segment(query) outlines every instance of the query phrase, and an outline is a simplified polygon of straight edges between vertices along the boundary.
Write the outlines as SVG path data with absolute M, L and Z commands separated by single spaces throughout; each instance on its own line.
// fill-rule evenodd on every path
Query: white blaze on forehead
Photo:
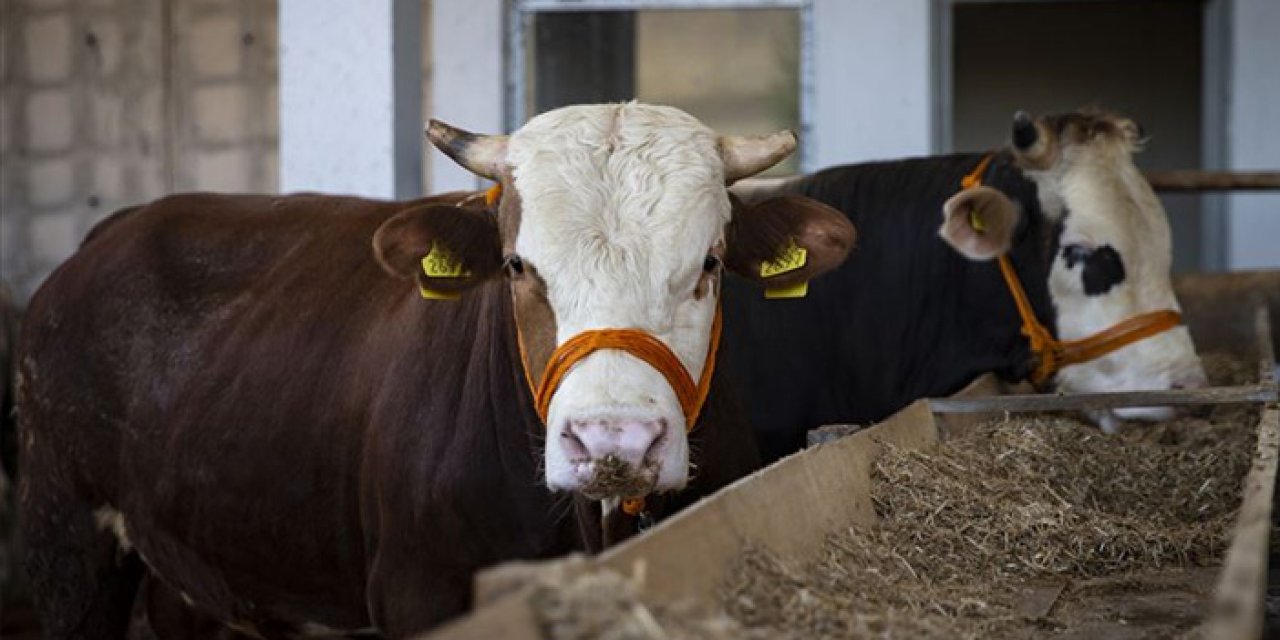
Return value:
M 1087 337 L 1136 315 L 1165 309 L 1180 310 L 1171 282 L 1171 235 L 1166 212 L 1133 162 L 1128 144 L 1120 139 L 1095 138 L 1087 144 L 1066 146 L 1059 162 L 1047 171 L 1028 171 L 1037 184 L 1045 215 L 1062 223 L 1058 254 L 1051 257 L 1049 289 L 1055 307 L 1058 337 L 1067 341 Z M 1065 368 L 1059 376 L 1059 387 L 1071 391 L 1131 390 L 1165 388 L 1204 376 L 1187 329 L 1180 327 L 1132 344 L 1095 361 Z M 1095 249 L 1108 246 L 1115 250 L 1123 264 L 1124 280 L 1102 293 L 1089 294 L 1083 289 L 1083 264 L 1069 266 L 1060 249 L 1074 244 Z
M 706 334 L 695 339 L 682 329 L 710 328 L 710 297 L 693 306 L 703 308 L 705 319 L 689 317 L 678 308 L 691 300 L 707 250 L 721 239 L 731 211 L 723 185 L 723 171 L 714 132 L 677 108 L 633 104 L 579 106 L 553 111 L 532 120 L 510 139 L 508 159 L 523 208 L 515 251 L 536 268 L 547 284 L 549 300 L 557 319 L 557 344 L 584 330 L 595 328 L 639 328 L 652 332 L 674 349 L 696 378 L 705 355 Z
M 535 118 L 510 137 L 507 159 L 522 208 L 514 249 L 543 278 L 557 330 L 556 345 L 587 329 L 632 328 L 649 332 L 670 347 L 696 381 L 705 364 L 717 294 L 713 289 L 699 298 L 694 296 L 708 250 L 721 242 L 730 211 L 716 133 L 675 108 L 633 104 L 568 107 Z M 582 478 L 581 458 L 563 439 L 571 439 L 570 421 L 603 421 L 596 424 L 618 425 L 619 442 L 638 436 L 635 447 L 644 448 L 642 432 L 660 423 L 666 426 L 643 459 L 657 469 L 656 489 L 682 488 L 688 474 L 688 450 L 683 412 L 672 388 L 660 373 L 630 354 L 602 350 L 579 362 L 564 378 L 547 412 L 546 478 L 552 487 L 573 488 Z M 594 435 L 608 438 L 609 426 Z

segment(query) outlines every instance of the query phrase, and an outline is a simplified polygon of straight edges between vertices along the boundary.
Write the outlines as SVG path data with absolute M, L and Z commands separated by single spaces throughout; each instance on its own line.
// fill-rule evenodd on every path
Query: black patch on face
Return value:
M 1062 247 L 1062 255 L 1068 269 L 1074 269 L 1077 264 L 1083 264 L 1082 283 L 1086 295 L 1095 296 L 1107 293 L 1111 289 L 1125 280 L 1125 270 L 1122 258 L 1116 250 L 1108 244 L 1093 248 L 1075 244 Z

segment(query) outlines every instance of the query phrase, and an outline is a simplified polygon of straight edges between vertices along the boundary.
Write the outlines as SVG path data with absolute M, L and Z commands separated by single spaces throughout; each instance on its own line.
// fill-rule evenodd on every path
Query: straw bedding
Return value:
M 913 451 L 886 446 L 873 471 L 873 497 L 881 522 L 873 528 L 852 528 L 828 538 L 819 557 L 800 564 L 786 562 L 761 548 L 746 548 L 729 573 L 719 605 L 650 611 L 635 601 L 632 581 L 609 573 L 577 578 L 611 583 L 562 586 L 545 590 L 560 607 L 540 607 L 550 637 L 660 638 L 665 637 L 811 638 L 908 637 L 1038 637 L 1072 628 L 1083 630 L 1146 614 L 1153 620 L 1144 633 L 1168 637 L 1189 631 L 1199 621 L 1194 609 L 1207 598 L 1212 570 L 1225 551 L 1239 500 L 1239 485 L 1252 459 L 1257 407 L 1224 404 L 1199 417 L 1183 417 L 1157 425 L 1132 423 L 1113 437 L 1069 414 L 995 419 L 933 451 Z M 616 598 L 616 614 L 597 621 L 588 634 L 568 612 L 573 587 L 598 599 Z M 1215 385 L 1242 384 L 1257 378 L 1249 363 L 1211 353 L 1204 358 Z M 1138 605 L 1121 606 L 1128 593 Z

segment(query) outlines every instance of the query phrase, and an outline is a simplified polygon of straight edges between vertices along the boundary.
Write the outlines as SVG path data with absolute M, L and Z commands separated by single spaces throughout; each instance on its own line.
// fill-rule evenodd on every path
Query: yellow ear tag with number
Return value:
M 980 234 L 984 234 L 987 230 L 984 218 L 982 218 L 980 210 L 976 209 L 970 209 L 969 216 L 969 222 L 974 231 Z
M 424 274 L 431 278 L 459 278 L 471 276 L 470 271 L 464 271 L 461 262 L 438 245 L 433 244 L 430 252 L 422 258 L 421 263 Z M 420 285 L 418 290 L 424 299 L 445 300 L 455 300 L 460 298 L 460 294 L 455 292 L 445 292 L 429 289 Z
M 800 269 L 807 263 L 807 249 L 797 246 L 793 238 L 788 247 L 776 260 L 763 262 L 760 268 L 760 277 L 765 278 L 787 273 Z M 807 295 L 808 281 L 786 287 L 776 288 L 767 288 L 765 292 L 765 299 L 777 299 L 800 298 Z

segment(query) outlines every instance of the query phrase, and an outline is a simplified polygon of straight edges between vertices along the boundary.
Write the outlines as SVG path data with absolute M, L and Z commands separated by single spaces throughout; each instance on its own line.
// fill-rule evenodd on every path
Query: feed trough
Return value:
M 895 628 L 909 635 L 1005 635 L 1021 628 L 1105 637 L 1192 632 L 1217 639 L 1261 636 L 1279 421 L 1270 312 L 1280 301 L 1280 272 L 1182 278 L 1178 290 L 1197 346 L 1208 362 L 1215 386 L 1199 390 L 1072 395 L 1029 394 L 984 377 L 953 398 L 917 401 L 876 426 L 825 428 L 821 443 L 749 476 L 642 535 L 596 557 L 499 566 L 477 577 L 475 612 L 437 631 L 433 637 L 585 637 L 616 631 L 624 637 L 750 637 L 843 635 L 864 623 L 867 634 Z M 1057 508 L 1056 517 L 1088 517 L 1102 533 L 1066 536 L 1082 522 L 1048 523 L 1031 540 L 1033 549 L 1029 568 L 1000 572 L 978 563 L 971 573 L 995 582 L 964 584 L 935 575 L 946 555 L 922 541 L 914 557 L 901 541 L 972 528 L 945 519 L 945 504 L 934 523 L 914 514 L 909 522 L 893 521 L 913 507 L 903 496 L 951 491 L 963 503 L 964 482 L 1004 474 L 982 447 L 1000 448 L 1035 473 L 1060 463 L 1056 484 L 1040 479 L 1066 503 L 1076 499 L 1062 488 L 1086 482 L 1089 455 L 1108 448 L 1128 452 L 1132 465 L 1111 461 L 1117 486 L 1093 500 L 1131 501 L 1133 508 L 1109 509 L 1083 503 Z M 1196 405 L 1197 416 L 1158 426 L 1129 425 L 1119 436 L 1108 437 L 1074 419 L 1075 411 L 1127 405 Z M 834 570 L 854 576 L 847 584 L 868 584 L 870 568 L 885 578 L 872 597 L 821 591 L 841 581 L 831 576 Z M 1000 500 L 1027 508 L 1054 501 L 1021 494 L 991 497 L 989 512 L 971 517 L 1000 519 Z M 1179 466 L 1161 475 L 1158 462 L 1227 474 L 1207 486 L 1178 478 Z M 929 586 L 917 607 L 890 606 L 897 583 Z M 1144 486 L 1168 481 L 1170 505 L 1143 502 Z M 960 462 L 973 466 L 940 486 L 934 477 Z M 952 553 L 959 558 L 984 557 L 977 548 Z M 1053 436 L 1036 447 L 1025 443 Z

